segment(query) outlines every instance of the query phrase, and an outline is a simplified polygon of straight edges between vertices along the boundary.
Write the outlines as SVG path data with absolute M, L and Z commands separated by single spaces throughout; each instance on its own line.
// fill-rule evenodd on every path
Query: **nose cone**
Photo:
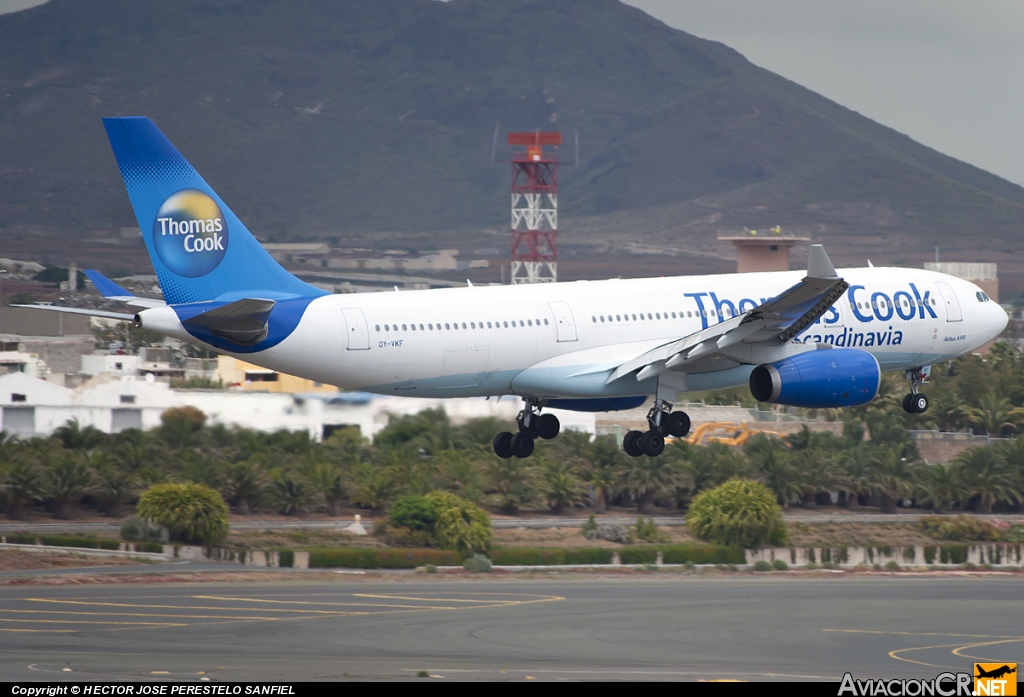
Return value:
M 993 302 L 989 304 L 994 308 L 992 321 L 993 327 L 992 336 L 993 338 L 1001 334 L 1008 324 L 1009 317 L 1005 310 L 997 303 Z

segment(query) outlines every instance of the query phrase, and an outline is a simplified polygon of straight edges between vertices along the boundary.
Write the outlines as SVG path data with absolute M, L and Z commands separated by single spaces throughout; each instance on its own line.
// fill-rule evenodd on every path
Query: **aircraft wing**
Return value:
M 661 345 L 617 366 L 608 377 L 608 383 L 633 376 L 639 381 L 671 372 L 711 372 L 745 364 L 752 365 L 773 361 L 810 347 L 789 348 L 791 339 L 815 322 L 839 299 L 849 286 L 836 272 L 822 245 L 811 245 L 807 276 L 789 289 L 742 315 L 736 316 L 677 340 Z

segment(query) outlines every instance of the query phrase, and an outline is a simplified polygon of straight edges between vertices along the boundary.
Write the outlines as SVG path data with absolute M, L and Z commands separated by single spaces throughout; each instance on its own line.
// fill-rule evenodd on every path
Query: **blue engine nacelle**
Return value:
M 756 367 L 750 375 L 749 384 L 752 395 L 760 402 L 774 403 L 807 408 L 830 408 L 854 406 L 869 402 L 878 392 L 881 374 L 878 362 L 872 354 L 858 349 L 836 348 L 806 352 L 777 362 Z

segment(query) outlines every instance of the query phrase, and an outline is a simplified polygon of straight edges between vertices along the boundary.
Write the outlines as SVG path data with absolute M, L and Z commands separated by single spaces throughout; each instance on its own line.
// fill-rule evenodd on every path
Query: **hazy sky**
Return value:
M 1024 185 L 1024 1 L 1015 0 L 625 0 L 674 27 L 700 37 L 724 42 L 756 63 L 940 151 Z M 0 13 L 39 4 L 39 0 L 0 0 Z
M 933 148 L 1024 186 L 1024 1 L 1009 0 L 625 0 L 674 27 L 700 37 L 724 42 L 758 64 Z

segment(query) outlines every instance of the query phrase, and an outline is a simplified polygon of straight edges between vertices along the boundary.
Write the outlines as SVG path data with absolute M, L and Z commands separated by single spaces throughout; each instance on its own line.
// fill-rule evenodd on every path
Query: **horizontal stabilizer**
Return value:
M 156 299 L 136 296 L 131 293 L 113 281 L 94 270 L 85 270 L 84 272 L 99 293 L 108 299 L 123 302 L 130 305 L 147 308 L 165 306 L 164 301 Z
M 273 300 L 246 298 L 216 308 L 183 320 L 181 324 L 207 328 L 215 335 L 241 345 L 252 345 L 264 339 L 268 332 L 268 322 L 270 314 L 277 303 Z
M 130 321 L 134 320 L 135 314 L 120 313 L 96 310 L 48 305 L 20 305 L 16 304 L 10 306 L 37 310 L 54 311 L 69 314 L 75 314 Z

